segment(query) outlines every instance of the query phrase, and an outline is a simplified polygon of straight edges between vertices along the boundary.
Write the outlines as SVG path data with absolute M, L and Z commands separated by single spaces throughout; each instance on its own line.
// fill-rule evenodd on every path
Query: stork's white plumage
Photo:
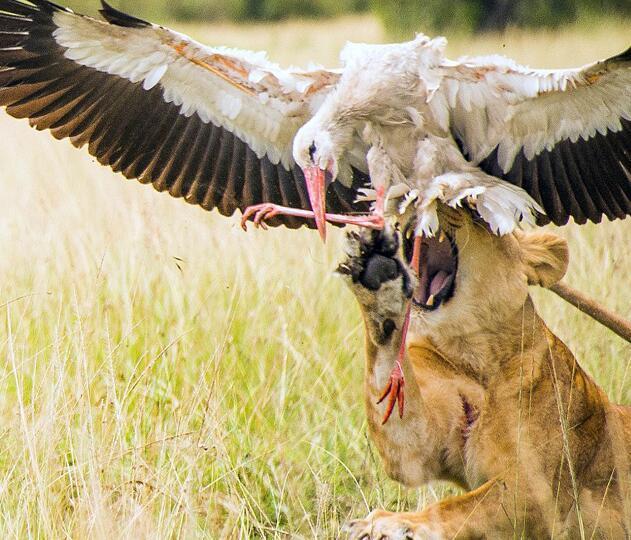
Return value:
M 437 221 L 434 208 L 438 200 L 456 206 L 468 199 L 496 233 L 510 232 L 521 221 L 533 222 L 537 213 L 559 224 L 566 223 L 571 215 L 578 222 L 599 221 L 603 213 L 610 217 L 623 217 L 631 211 L 631 49 L 614 58 L 575 70 L 531 70 L 501 57 L 471 58 L 453 62 L 445 58 L 446 39 L 430 39 L 421 35 L 411 42 L 392 45 L 348 45 L 343 52 L 344 67 L 341 78 L 312 119 L 295 135 L 294 156 L 301 168 L 337 169 L 336 163 L 348 152 L 358 152 L 353 133 L 363 133 L 363 143 L 370 146 L 366 164 L 373 187 L 374 198 L 380 201 L 378 190 L 395 185 L 398 197 L 402 194 L 400 180 L 409 190 L 404 205 L 408 208 L 411 194 L 415 195 L 420 228 L 427 234 L 436 231 Z
M 103 4 L 103 20 L 82 16 L 44 0 L 0 0 L 0 101 L 14 117 L 27 117 L 37 129 L 50 129 L 56 138 L 69 137 L 75 146 L 85 146 L 103 164 L 172 195 L 226 214 L 263 204 L 245 215 L 295 227 L 307 222 L 314 204 L 322 232 L 323 216 L 333 221 L 381 226 L 380 216 L 364 215 L 368 205 L 357 201 L 370 180 L 375 193 L 389 189 L 408 210 L 414 207 L 428 231 L 432 229 L 434 200 L 455 204 L 474 201 L 481 216 L 498 232 L 505 232 L 540 208 L 539 220 L 565 224 L 571 215 L 578 223 L 623 217 L 631 212 L 631 51 L 578 70 L 534 71 L 500 57 L 472 58 L 452 62 L 444 57 L 445 40 L 420 37 L 411 42 L 387 45 L 348 45 L 342 52 L 343 69 L 282 69 L 258 53 L 205 46 L 171 30 L 132 17 Z M 321 195 L 326 185 L 326 205 Z

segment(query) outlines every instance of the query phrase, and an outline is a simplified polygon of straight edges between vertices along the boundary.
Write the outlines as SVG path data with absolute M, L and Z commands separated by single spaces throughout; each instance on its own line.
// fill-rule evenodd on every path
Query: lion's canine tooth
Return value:
M 431 294 L 426 303 L 426 305 L 432 307 L 434 304 L 435 298 L 433 294 Z
M 441 243 L 445 240 L 446 236 L 443 230 L 440 231 L 439 239 L 439 243 Z

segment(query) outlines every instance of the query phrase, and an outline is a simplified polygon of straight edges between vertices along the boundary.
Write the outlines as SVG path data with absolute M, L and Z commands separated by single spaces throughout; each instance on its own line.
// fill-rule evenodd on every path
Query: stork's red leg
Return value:
M 265 203 L 248 207 L 244 212 L 241 221 L 241 225 L 244 230 L 247 230 L 247 223 L 253 216 L 253 224 L 257 227 L 267 228 L 265 221 L 279 215 L 283 215 L 299 217 L 310 219 L 316 219 L 315 213 L 311 211 L 281 206 L 269 203 Z M 377 195 L 374 211 L 369 214 L 353 216 L 352 215 L 334 214 L 328 213 L 324 214 L 325 220 L 328 222 L 359 226 L 368 228 L 382 230 L 385 224 L 384 213 L 385 189 L 382 187 L 377 189 Z
M 244 230 L 247 230 L 247 222 L 253 217 L 253 224 L 257 227 L 267 228 L 265 221 L 279 215 L 283 215 L 300 217 L 308 219 L 315 219 L 314 212 L 306 210 L 292 208 L 266 203 L 248 207 L 244 212 L 241 221 L 241 225 Z M 385 222 L 383 216 L 379 216 L 374 214 L 351 216 L 352 215 L 334 214 L 325 213 L 325 220 L 328 222 L 352 225 L 356 225 L 379 230 L 383 229 Z
M 401 339 L 397 360 L 391 374 L 387 385 L 379 399 L 378 404 L 383 402 L 388 396 L 388 401 L 382 421 L 383 426 L 389 420 L 395 405 L 398 401 L 398 407 L 399 417 L 403 418 L 405 397 L 404 390 L 405 381 L 402 369 L 402 363 L 405 356 L 407 336 L 410 322 L 411 308 L 411 301 L 407 308 L 402 330 Z M 421 237 L 415 237 L 411 265 L 414 272 L 418 275 L 419 271 L 420 254 L 422 241 Z
M 419 277 L 420 260 L 422 240 L 421 236 L 416 236 L 414 240 L 412 257 L 411 260 L 411 266 L 413 270 L 417 275 Z

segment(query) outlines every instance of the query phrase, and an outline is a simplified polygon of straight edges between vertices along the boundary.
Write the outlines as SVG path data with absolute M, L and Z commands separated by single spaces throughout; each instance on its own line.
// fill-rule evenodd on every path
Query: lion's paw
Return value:
M 365 519 L 355 520 L 346 524 L 343 530 L 347 535 L 347 540 L 414 540 L 412 524 L 400 518 L 396 514 L 380 510 L 375 510 L 368 515 Z
M 379 510 L 375 510 L 368 515 L 365 519 L 352 521 L 344 526 L 343 532 L 348 540 L 443 540 L 443 535 L 436 531 L 432 531 L 430 527 L 422 524 L 414 524 L 403 515 Z
M 412 292 L 409 274 L 405 266 L 401 261 L 398 255 L 400 241 L 399 234 L 390 227 L 386 227 L 382 230 L 364 230 L 360 232 L 347 232 L 347 245 L 346 249 L 347 257 L 337 268 L 338 273 L 345 276 L 354 284 L 372 291 L 378 291 L 384 283 L 394 280 L 401 276 L 404 282 L 404 294 L 409 298 Z
M 414 279 L 398 255 L 400 242 L 399 234 L 389 227 L 381 231 L 373 230 L 366 230 L 359 233 L 353 232 L 347 234 L 347 257 L 337 268 L 337 273 L 343 276 L 369 319 L 371 335 L 376 343 L 381 344 L 388 342 L 394 330 L 401 328 L 406 311 L 408 301 L 414 291 Z

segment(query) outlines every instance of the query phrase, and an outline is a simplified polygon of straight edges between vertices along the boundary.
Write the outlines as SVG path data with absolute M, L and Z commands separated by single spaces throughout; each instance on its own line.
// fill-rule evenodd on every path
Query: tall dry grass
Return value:
M 335 538 L 341 521 L 365 514 L 369 508 L 416 509 L 443 495 L 444 486 L 408 492 L 387 479 L 367 438 L 362 405 L 362 326 L 353 299 L 331 272 L 341 254 L 341 232 L 336 231 L 325 248 L 313 233 L 302 231 L 241 232 L 236 219 L 226 219 L 156 193 L 99 167 L 91 157 L 3 115 L 0 119 L 0 314 L 0 538 Z M 282 63 L 305 63 L 312 58 L 332 65 L 345 39 L 379 41 L 383 37 L 374 19 L 363 17 L 330 22 L 237 27 L 226 26 L 184 28 L 209 42 L 268 49 Z M 567 281 L 629 316 L 630 223 L 620 222 L 560 230 L 570 241 L 573 259 Z M 452 40 L 451 54 L 502 51 L 532 65 L 577 65 L 628 47 L 628 28 L 621 22 L 606 27 Z M 545 291 L 532 291 L 548 322 L 571 346 L 585 366 L 615 400 L 630 402 L 629 366 L 631 348 Z

